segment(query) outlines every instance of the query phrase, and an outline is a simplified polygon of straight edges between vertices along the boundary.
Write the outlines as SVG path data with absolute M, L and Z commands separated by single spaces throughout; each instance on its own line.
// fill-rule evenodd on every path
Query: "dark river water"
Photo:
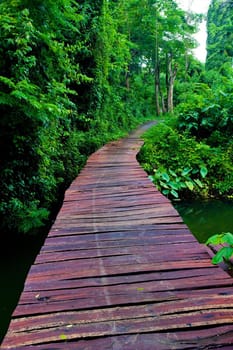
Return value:
M 7 330 L 11 315 L 17 303 L 24 285 L 25 280 L 29 269 L 35 258 L 38 253 L 44 239 L 44 237 L 26 237 L 19 240 L 12 239 L 7 241 L 1 241 L 0 250 L 0 321 L 0 344 L 3 337 Z
M 224 232 L 229 232 L 233 233 L 233 200 L 224 201 L 220 200 L 207 200 L 205 201 L 191 201 L 177 202 L 173 204 L 193 234 L 201 243 L 205 243 L 208 238 L 213 235 Z
M 45 237 L 38 238 L 34 237 L 28 238 L 18 241 L 13 240 L 7 244 L 1 242 L 0 251 L 0 274 L 1 278 L 0 291 L 0 344 L 10 321 L 11 314 L 16 306 L 21 292 L 23 288 L 24 282 L 29 269 L 39 251 Z M 208 201 L 179 202 L 173 203 L 187 225 L 196 238 L 202 243 L 206 241 L 208 237 L 214 234 L 224 232 L 233 232 L 233 201 L 226 201 L 212 200 Z

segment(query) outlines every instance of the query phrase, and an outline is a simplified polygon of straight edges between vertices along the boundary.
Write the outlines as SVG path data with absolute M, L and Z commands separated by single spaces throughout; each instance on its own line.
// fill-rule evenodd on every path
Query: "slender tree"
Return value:
M 196 31 L 197 18 L 191 15 L 187 16 L 184 11 L 179 8 L 174 0 L 161 1 L 145 0 L 141 1 L 129 0 L 130 26 L 130 38 L 136 46 L 132 49 L 133 62 L 134 64 L 133 69 L 142 69 L 146 65 L 148 70 L 154 77 L 155 104 L 157 116 L 163 111 L 173 112 L 173 97 L 174 85 L 178 70 L 185 70 L 187 65 L 187 58 L 189 50 L 195 46 L 195 42 L 191 35 Z

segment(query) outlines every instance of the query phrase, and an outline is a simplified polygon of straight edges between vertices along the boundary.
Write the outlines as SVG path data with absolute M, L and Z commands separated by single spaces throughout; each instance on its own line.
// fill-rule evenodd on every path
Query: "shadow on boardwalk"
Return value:
M 78 177 L 66 192 L 63 205 L 40 253 L 30 271 L 22 294 L 1 349 L 93 350 L 108 350 L 217 349 L 232 349 L 233 339 L 233 298 L 232 279 L 218 267 L 212 265 L 209 256 L 204 247 L 197 242 L 172 206 L 169 200 L 159 193 L 136 161 L 136 155 L 143 142 L 139 137 L 142 130 L 138 129 L 127 138 L 107 145 L 92 155 Z

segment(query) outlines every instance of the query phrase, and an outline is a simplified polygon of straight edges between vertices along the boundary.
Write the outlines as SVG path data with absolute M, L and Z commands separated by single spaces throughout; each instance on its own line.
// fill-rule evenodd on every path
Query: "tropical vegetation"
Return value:
M 207 45 L 207 61 L 205 66 L 192 60 L 185 75 L 178 75 L 175 84 L 175 97 L 176 105 L 173 115 L 168 115 L 163 123 L 160 123 L 145 135 L 145 144 L 138 158 L 150 175 L 151 179 L 163 193 L 171 198 L 200 197 L 231 198 L 233 194 L 233 143 L 232 139 L 233 127 L 233 106 L 232 102 L 233 92 L 233 68 L 232 64 L 233 60 L 232 42 L 231 38 L 233 25 L 232 8 L 229 1 L 213 0 L 209 8 L 207 19 L 208 36 Z
M 0 193 L 0 225 L 2 233 L 31 233 L 50 223 L 56 213 L 65 190 L 84 165 L 88 155 L 109 140 L 118 138 L 145 120 L 159 117 L 167 121 L 160 123 L 145 136 L 145 144 L 139 157 L 152 179 L 165 194 L 172 197 L 196 195 L 203 196 L 232 196 L 232 96 L 233 92 L 231 36 L 232 20 L 232 10 L 227 1 L 213 0 L 208 15 L 208 51 L 206 67 L 193 56 L 192 49 L 197 45 L 192 35 L 197 29 L 203 16 L 184 12 L 174 0 L 119 0 L 115 1 L 101 0 L 96 1 L 86 0 L 34 0 L 2 0 L 0 4 L 0 114 L 0 174 L 1 178 Z
M 233 234 L 229 232 L 224 232 L 226 233 L 217 234 L 212 236 L 207 240 L 206 245 L 208 246 L 212 246 L 217 248 L 217 251 L 215 255 L 213 256 L 212 261 L 213 264 L 218 264 L 222 262 L 228 263 L 230 267 L 232 270 L 232 263 L 231 259 L 233 255 Z M 219 246 L 220 249 L 218 249 Z
M 127 76 L 130 62 L 132 45 L 125 31 L 126 22 L 123 18 L 123 2 L 110 3 L 106 0 L 101 1 L 45 0 L 28 1 L 24 0 L 3 0 L 0 4 L 0 33 L 1 37 L 0 56 L 0 152 L 1 156 L 0 171 L 1 180 L 0 191 L 1 200 L 0 207 L 0 220 L 1 232 L 27 233 L 34 232 L 50 220 L 66 188 L 84 164 L 88 155 L 110 139 L 118 137 L 134 127 L 151 112 L 149 104 L 146 109 L 142 103 L 135 104 L 136 99 L 143 100 L 146 92 L 141 92 L 136 81 L 137 96 L 133 92 L 133 79 L 130 88 Z

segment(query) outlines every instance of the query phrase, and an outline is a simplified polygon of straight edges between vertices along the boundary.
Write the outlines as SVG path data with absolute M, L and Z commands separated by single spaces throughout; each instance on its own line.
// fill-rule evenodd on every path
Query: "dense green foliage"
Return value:
M 212 145 L 205 140 L 199 141 L 187 131 L 180 132 L 179 125 L 176 118 L 175 122 L 162 123 L 154 127 L 145 134 L 145 143 L 140 153 L 139 158 L 146 171 L 150 174 L 153 181 L 164 194 L 176 198 L 183 198 L 192 196 L 207 197 L 221 197 L 233 195 L 232 187 L 233 181 L 233 166 L 232 159 L 233 145 L 232 141 L 223 145 Z
M 55 216 L 65 190 L 84 165 L 88 155 L 109 140 L 117 138 L 147 119 L 167 113 L 166 122 L 162 121 L 145 135 L 145 143 L 138 157 L 159 189 L 170 198 L 197 196 L 233 197 L 233 126 L 232 11 L 232 0 L 212 0 L 208 16 L 208 51 L 206 67 L 195 59 L 192 53 L 196 43 L 192 36 L 202 16 L 186 13 L 178 7 L 175 0 L 0 0 L 0 199 L 0 224 L 1 234 L 11 238 L 18 234 L 14 259 L 24 265 L 23 256 L 27 257 L 28 237 L 22 238 L 19 234 L 41 232 L 49 227 Z M 15 292 L 18 282 L 14 275 L 9 275 L 10 287 L 2 293 Z M 12 262 L 12 244 L 2 260 Z M 231 236 L 231 251 L 227 249 L 227 258 L 232 252 L 232 240 Z M 3 298 L 3 316 L 7 309 Z M 0 335 L 6 325 L 3 320 Z M 221 252 L 217 259 L 224 256 Z M 43 238 L 40 234 L 40 245 Z
M 134 127 L 143 119 L 168 112 L 177 116 L 176 121 L 165 125 L 161 125 L 152 130 L 141 154 L 142 160 L 166 195 L 190 195 L 190 191 L 203 196 L 232 195 L 232 96 L 233 92 L 232 69 L 228 60 L 222 60 L 223 66 L 206 70 L 193 56 L 191 50 L 195 45 L 192 35 L 202 17 L 186 13 L 178 7 L 174 0 L 128 0 L 109 1 L 73 0 L 34 0 L 3 0 L 0 4 L 0 114 L 0 174 L 1 178 L 0 193 L 0 221 L 1 231 L 32 232 L 47 223 L 65 189 L 83 166 L 88 155 L 110 139 L 118 137 Z M 208 44 L 208 69 L 216 51 L 213 42 L 217 45 L 218 37 L 226 47 L 227 57 L 231 55 L 227 39 L 230 32 L 231 19 L 227 19 L 224 2 L 225 23 L 222 16 L 208 12 L 209 35 Z M 222 35 L 215 36 L 212 23 L 217 15 Z M 216 12 L 220 2 L 213 0 L 211 9 Z
M 126 88 L 125 75 L 130 57 L 130 46 L 126 36 L 120 29 L 121 22 L 117 15 L 120 3 L 111 4 L 107 1 L 86 1 L 60 0 L 55 2 L 51 0 L 39 0 L 33 1 L 21 0 L 13 1 L 3 0 L 0 4 L 0 34 L 1 38 L 0 55 L 0 66 L 1 70 L 0 81 L 0 146 L 1 160 L 0 173 L 1 179 L 0 194 L 1 198 L 0 209 L 1 231 L 29 232 L 44 224 L 50 216 L 52 209 L 68 185 L 83 165 L 88 154 L 111 138 L 117 137 L 140 122 L 134 117 L 142 114 L 139 107 L 133 108 L 135 96 Z
M 58 189 L 66 177 L 66 182 L 72 174 L 65 175 L 67 167 L 73 171 L 71 156 L 67 157 L 68 153 L 77 154 L 72 131 L 72 123 L 76 118 L 77 108 L 70 97 L 76 93 L 69 86 L 71 81 L 89 79 L 81 73 L 71 53 L 80 50 L 77 44 L 72 42 L 77 34 L 80 18 L 75 18 L 74 7 L 70 7 L 69 13 L 62 15 L 66 4 L 61 2 L 60 6 L 56 9 L 52 4 L 45 5 L 42 1 L 38 1 L 32 9 L 29 1 L 8 2 L 2 1 L 0 7 L 1 18 L 0 22 L 1 30 L 1 74 L 0 78 L 1 86 L 0 100 L 1 104 L 1 146 L 1 201 L 0 210 L 2 227 L 26 232 L 32 228 L 40 226 L 44 219 L 48 217 L 50 204 L 56 199 Z M 61 28 L 55 33 L 54 31 L 56 27 Z M 69 34 L 74 30 L 72 38 Z
M 195 32 L 197 23 L 201 17 L 192 14 L 186 15 L 186 13 L 178 7 L 176 1 L 172 0 L 157 0 L 156 2 L 152 0 L 132 0 L 128 2 L 128 9 L 127 24 L 129 36 L 134 44 L 132 49 L 133 55 L 133 59 L 129 69 L 129 74 L 135 71 L 142 73 L 146 83 L 152 87 L 153 91 L 152 99 L 156 109 L 156 114 L 159 115 L 167 111 L 170 112 L 173 110 L 173 104 L 174 84 L 177 77 L 181 74 L 185 75 L 192 57 L 191 50 L 195 46 L 195 42 L 191 35 Z
M 212 0 L 208 12 L 207 22 L 208 30 L 208 34 L 207 47 L 208 51 L 206 63 L 206 68 L 209 70 L 213 70 L 221 71 L 222 73 L 230 67 L 232 67 L 233 49 L 232 45 L 233 39 L 233 10 L 232 1 L 226 0 Z
M 208 13 L 208 52 L 206 68 L 194 60 L 190 62 L 189 68 L 184 76 L 180 75 L 176 82 L 176 93 L 175 97 L 176 105 L 174 116 L 166 124 L 160 124 L 145 135 L 146 142 L 140 154 L 139 158 L 155 183 L 164 193 L 172 198 L 196 196 L 203 197 L 233 197 L 233 143 L 232 139 L 233 129 L 233 107 L 232 103 L 233 91 L 233 73 L 231 53 L 228 48 L 232 45 L 232 41 L 228 41 L 232 20 L 232 4 L 228 1 L 213 0 Z

